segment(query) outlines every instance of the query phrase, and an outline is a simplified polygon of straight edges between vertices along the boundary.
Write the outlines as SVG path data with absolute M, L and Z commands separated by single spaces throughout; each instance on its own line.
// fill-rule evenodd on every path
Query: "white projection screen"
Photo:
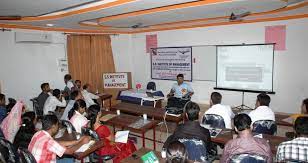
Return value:
M 229 45 L 217 46 L 217 64 L 216 89 L 222 89 L 240 91 L 265 92 L 273 92 L 273 78 L 274 56 L 274 44 L 255 44 L 251 45 Z

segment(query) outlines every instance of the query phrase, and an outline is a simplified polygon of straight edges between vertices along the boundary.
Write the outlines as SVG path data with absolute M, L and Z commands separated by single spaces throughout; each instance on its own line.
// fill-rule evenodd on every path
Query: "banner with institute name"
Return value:
M 167 47 L 165 48 L 152 48 L 151 51 L 151 78 L 153 79 L 172 80 L 176 80 L 176 76 L 179 74 L 183 74 L 184 76 L 184 80 L 188 80 L 191 81 L 192 79 L 192 48 L 190 47 Z

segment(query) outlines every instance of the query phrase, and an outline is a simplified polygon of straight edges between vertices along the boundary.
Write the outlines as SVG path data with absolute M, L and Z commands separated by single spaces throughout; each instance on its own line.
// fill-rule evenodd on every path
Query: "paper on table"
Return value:
M 83 152 L 90 148 L 95 142 L 96 141 L 92 140 L 90 141 L 89 142 L 89 143 L 83 145 L 75 152 Z
M 127 143 L 129 132 L 130 131 L 117 131 L 115 135 L 115 142 L 123 143 Z
M 254 135 L 254 137 L 259 138 L 263 138 L 263 135 L 261 134 L 256 134 L 258 135 Z

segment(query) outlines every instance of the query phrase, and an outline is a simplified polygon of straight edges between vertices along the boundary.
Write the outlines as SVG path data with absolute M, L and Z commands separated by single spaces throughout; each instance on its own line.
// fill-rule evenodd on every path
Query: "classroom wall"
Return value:
M 52 43 L 15 43 L 15 31 L 30 33 L 47 33 L 43 32 L 26 30 L 11 30 L 13 31 L 0 32 L 0 84 L 2 88 L 2 92 L 8 97 L 12 97 L 18 100 L 23 100 L 26 104 L 28 109 L 32 110 L 32 104 L 29 99 L 37 96 L 41 91 L 40 84 L 44 82 L 49 82 L 52 89 L 54 88 L 64 89 L 64 84 L 63 77 L 67 72 L 62 72 L 58 66 L 58 59 L 66 58 L 66 36 L 59 32 L 47 32 L 52 34 Z
M 308 72 L 306 74 L 308 57 L 308 48 L 307 44 L 308 40 L 308 19 L 298 19 L 294 20 L 271 22 L 246 24 L 211 27 L 157 32 L 140 34 L 135 34 L 131 36 L 132 46 L 131 57 L 133 77 L 133 83 L 141 83 L 145 87 L 147 82 L 151 80 L 150 61 L 150 55 L 145 52 L 146 43 L 145 38 L 146 34 L 158 34 L 158 47 L 179 46 L 212 45 L 231 44 L 243 44 L 264 43 L 264 38 L 265 26 L 276 25 L 287 25 L 286 46 L 287 50 L 283 51 L 275 51 L 274 80 L 274 87 L 275 95 L 270 95 L 272 99 L 271 106 L 275 111 L 287 112 L 291 113 L 298 112 L 302 99 L 308 96 Z M 216 82 L 204 81 L 193 81 L 191 84 L 195 91 L 195 94 L 192 100 L 201 103 L 208 103 L 210 94 L 213 90 Z M 222 91 L 217 91 L 222 93 L 223 97 L 223 103 L 229 105 L 236 106 L 241 104 L 242 96 L 242 92 Z M 169 91 L 173 81 L 157 80 L 153 80 L 157 83 L 157 88 L 167 93 Z M 253 93 L 245 93 L 245 104 L 253 108 L 257 94 Z M 208 70 L 204 69 L 204 72 Z

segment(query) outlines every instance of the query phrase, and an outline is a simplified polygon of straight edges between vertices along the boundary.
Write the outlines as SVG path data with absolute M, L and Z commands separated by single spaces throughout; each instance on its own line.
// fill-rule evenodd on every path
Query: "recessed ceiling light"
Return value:
M 46 26 L 51 27 L 55 26 L 53 25 L 55 24 L 46 24 Z

